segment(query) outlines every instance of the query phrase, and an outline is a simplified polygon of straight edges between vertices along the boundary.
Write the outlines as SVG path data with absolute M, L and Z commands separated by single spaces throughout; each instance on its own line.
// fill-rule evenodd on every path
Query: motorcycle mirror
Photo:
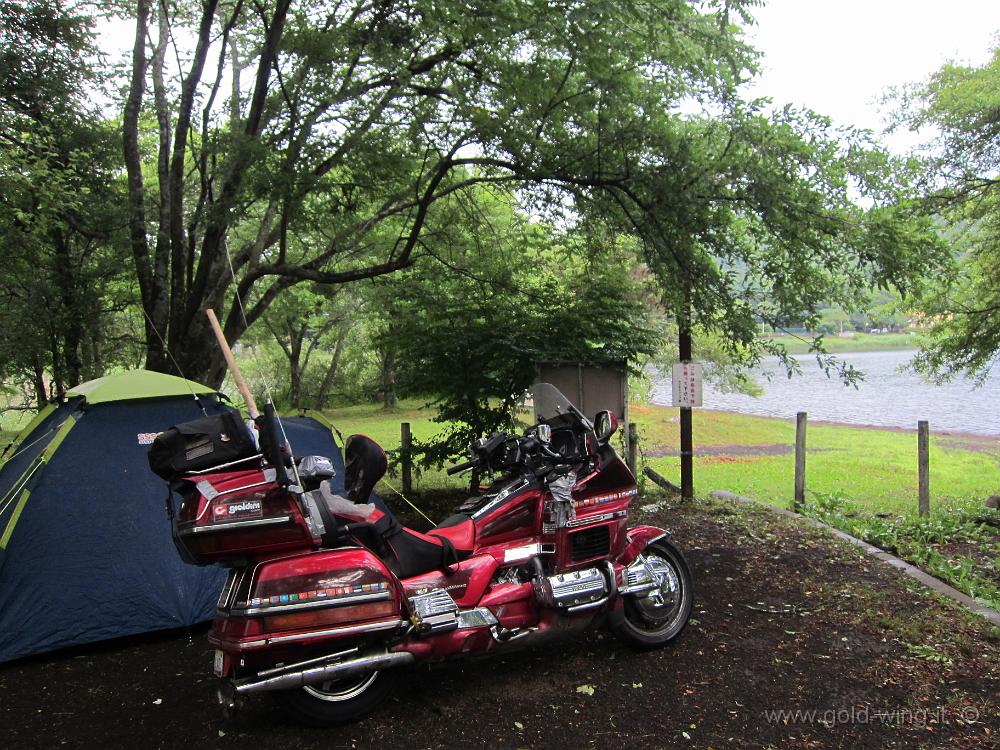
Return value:
M 601 411 L 595 417 L 595 434 L 598 440 L 602 442 L 606 441 L 617 431 L 619 424 L 616 415 L 609 411 Z
M 551 442 L 552 430 L 551 426 L 547 424 L 540 424 L 536 426 L 536 434 L 540 442 L 544 445 L 548 446 Z

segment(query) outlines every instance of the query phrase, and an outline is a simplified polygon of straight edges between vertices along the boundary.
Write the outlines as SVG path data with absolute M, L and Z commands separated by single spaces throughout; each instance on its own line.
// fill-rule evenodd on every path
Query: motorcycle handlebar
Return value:
M 478 462 L 474 459 L 461 463 L 446 470 L 446 474 L 450 476 L 474 467 Z
M 564 460 L 564 457 L 550 448 L 534 435 L 527 435 L 523 437 L 515 437 L 502 433 L 496 433 L 486 440 L 472 446 L 473 453 L 479 454 L 470 460 L 447 469 L 446 474 L 450 476 L 491 461 L 490 457 L 500 445 L 509 440 L 513 440 L 517 445 L 518 462 L 523 461 L 525 456 L 537 453 L 544 457 L 558 462 Z

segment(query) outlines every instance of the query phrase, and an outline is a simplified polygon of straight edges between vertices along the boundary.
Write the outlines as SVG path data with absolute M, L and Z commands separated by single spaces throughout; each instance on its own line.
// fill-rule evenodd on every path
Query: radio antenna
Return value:
M 296 484 L 301 487 L 301 482 L 298 472 L 298 468 L 294 459 L 294 451 L 286 432 L 283 423 L 274 406 L 273 396 L 266 377 L 262 376 L 262 380 L 267 401 L 271 406 L 282 437 L 292 457 L 292 470 L 295 476 Z M 232 282 L 235 287 L 235 298 L 241 319 L 245 330 L 249 329 L 249 323 L 240 293 L 231 256 L 229 250 L 228 242 L 224 239 L 222 244 L 224 248 Z M 228 344 L 224 345 L 225 340 L 213 311 L 209 309 L 205 311 L 214 321 L 213 326 L 225 354 L 226 352 L 227 362 L 232 369 L 235 381 L 239 369 L 229 350 Z M 251 402 L 255 411 L 256 405 L 244 379 L 242 387 L 237 381 L 237 385 L 247 402 L 247 407 L 249 412 Z M 256 354 L 252 352 L 251 356 L 256 358 Z

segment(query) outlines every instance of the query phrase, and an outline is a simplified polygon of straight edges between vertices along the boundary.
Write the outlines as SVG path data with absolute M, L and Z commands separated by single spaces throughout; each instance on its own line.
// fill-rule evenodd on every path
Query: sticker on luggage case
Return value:
M 213 519 L 218 522 L 257 519 L 262 517 L 262 504 L 263 492 L 255 495 L 243 498 L 221 501 L 217 500 L 213 506 Z

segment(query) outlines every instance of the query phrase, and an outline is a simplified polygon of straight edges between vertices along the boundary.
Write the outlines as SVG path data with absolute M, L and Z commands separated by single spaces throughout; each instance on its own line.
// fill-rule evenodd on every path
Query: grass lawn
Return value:
M 917 516 L 917 440 L 914 432 L 813 423 L 808 426 L 807 503 L 804 512 L 895 553 L 994 607 L 1000 607 L 1000 533 L 982 521 L 985 497 L 1000 493 L 1000 440 L 967 436 L 932 435 L 930 459 L 931 483 L 931 516 L 922 519 Z M 694 414 L 694 478 L 696 494 L 703 497 L 715 489 L 723 489 L 778 506 L 791 507 L 793 494 L 795 421 L 697 409 Z M 340 431 L 368 433 L 390 451 L 400 446 L 400 421 L 409 421 L 415 438 L 426 440 L 440 431 L 440 426 L 430 421 L 434 413 L 415 402 L 405 402 L 392 413 L 373 405 L 342 408 L 328 413 Z M 641 460 L 679 485 L 679 425 L 676 408 L 632 404 L 629 415 L 637 423 L 640 441 Z M 465 477 L 447 477 L 443 470 L 429 470 L 415 475 L 415 495 L 464 487 Z M 403 510 L 402 500 L 394 499 L 399 478 L 391 477 L 377 488 L 393 508 Z M 441 509 L 427 507 L 432 516 L 441 516 Z M 1000 523 L 1000 513 L 990 512 L 995 522 Z
M 808 426 L 806 481 L 808 491 L 847 497 L 872 510 L 907 515 L 917 513 L 917 441 L 915 431 L 899 431 L 814 423 Z M 695 478 L 696 494 L 703 495 L 714 489 L 724 489 L 783 507 L 790 507 L 793 495 L 795 421 L 704 410 L 694 410 Z M 932 508 L 944 512 L 973 504 L 981 507 L 984 498 L 1000 491 L 1000 440 L 962 436 L 932 436 L 930 458 Z M 638 425 L 641 448 L 650 467 L 675 480 L 679 478 L 679 457 L 675 456 L 680 441 L 676 410 L 649 406 L 632 406 L 631 415 Z
M 842 338 L 837 335 L 828 335 L 823 338 L 825 349 L 831 353 L 861 351 L 878 351 L 896 349 L 912 349 L 917 347 L 916 337 L 906 333 L 896 333 L 874 334 L 857 333 L 851 338 Z M 790 354 L 802 354 L 808 352 L 810 335 L 803 333 L 801 337 L 785 335 L 772 337 L 773 341 L 784 344 Z
M 345 438 L 354 433 L 364 434 L 374 439 L 386 450 L 391 452 L 399 449 L 401 442 L 401 422 L 411 423 L 411 433 L 415 441 L 426 441 L 443 431 L 444 426 L 432 421 L 435 412 L 423 406 L 423 402 L 416 400 L 401 400 L 396 410 L 386 410 L 375 404 L 354 405 L 326 411 L 326 415 Z M 414 468 L 414 487 L 419 492 L 443 489 L 456 489 L 468 486 L 468 475 L 448 477 L 444 469 L 420 469 Z M 398 472 L 395 477 L 391 476 L 379 483 L 377 492 L 391 496 L 399 487 Z
M 916 513 L 917 474 L 916 433 L 813 423 L 808 426 L 807 487 L 811 491 L 847 497 L 875 511 L 907 515 Z M 695 468 L 695 492 L 702 496 L 715 489 L 724 489 L 788 508 L 792 503 L 794 466 L 794 421 L 695 409 L 694 420 Z M 983 438 L 932 435 L 930 456 L 932 509 L 942 511 L 982 504 L 986 496 L 1000 492 L 1000 441 Z M 400 422 L 409 420 L 414 438 L 424 441 L 441 431 L 441 425 L 432 422 L 433 411 L 423 408 L 419 401 L 403 401 L 398 409 L 388 412 L 375 405 L 359 405 L 332 410 L 326 413 L 345 436 L 355 431 L 369 435 L 390 451 L 400 446 Z M 679 445 L 679 427 L 676 408 L 632 404 L 629 413 L 638 426 L 642 457 L 651 467 L 679 483 L 679 458 L 675 455 Z M 414 480 L 417 491 L 463 487 L 463 477 L 447 477 L 443 470 L 424 470 Z

